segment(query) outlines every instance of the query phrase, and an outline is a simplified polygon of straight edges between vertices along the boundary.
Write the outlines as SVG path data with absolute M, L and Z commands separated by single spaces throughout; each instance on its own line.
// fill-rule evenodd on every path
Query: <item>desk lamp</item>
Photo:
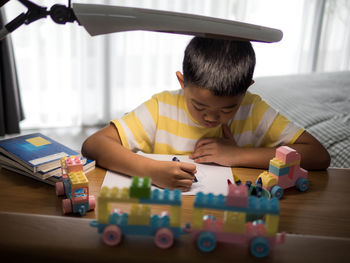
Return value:
M 57 4 L 53 5 L 49 10 L 45 7 L 40 6 L 28 0 L 18 0 L 28 9 L 26 13 L 22 13 L 2 28 L 0 28 L 0 41 L 23 24 L 27 25 L 37 20 L 50 16 L 54 22 L 59 24 L 74 23 L 75 21 L 86 29 L 91 36 L 119 32 L 140 30 L 180 34 L 191 35 L 203 37 L 264 42 L 270 43 L 278 41 L 282 39 L 282 32 L 279 30 L 240 22 L 221 19 L 197 15 L 138 8 L 105 5 L 73 3 L 69 0 L 68 6 Z M 10 0 L 0 0 L 0 7 L 6 4 Z

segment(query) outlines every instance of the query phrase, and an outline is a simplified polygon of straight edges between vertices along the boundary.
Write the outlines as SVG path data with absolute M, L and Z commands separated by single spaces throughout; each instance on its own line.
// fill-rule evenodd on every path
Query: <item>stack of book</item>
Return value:
M 64 157 L 75 155 L 80 155 L 79 153 L 40 133 L 32 133 L 34 134 L 25 135 L 3 140 L 0 141 L 0 165 L 1 167 L 21 174 L 49 184 L 53 185 L 61 179 L 60 159 Z M 82 157 L 84 173 L 87 173 L 95 168 L 95 161 Z

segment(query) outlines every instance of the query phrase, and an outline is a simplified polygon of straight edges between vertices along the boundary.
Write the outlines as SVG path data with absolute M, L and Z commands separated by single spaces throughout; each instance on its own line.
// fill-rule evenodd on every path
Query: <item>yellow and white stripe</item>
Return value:
M 207 128 L 201 126 L 193 120 L 188 111 L 186 104 L 183 90 L 167 91 L 155 95 L 149 100 L 131 112 L 125 115 L 120 119 L 110 121 L 117 127 L 123 145 L 133 151 L 142 151 L 146 153 L 165 154 L 188 154 L 192 152 L 197 141 L 202 138 L 218 138 L 222 136 L 222 127 Z M 233 118 L 228 124 L 238 146 L 245 147 L 271 147 L 294 142 L 302 133 L 304 129 L 297 126 L 272 108 L 257 95 L 247 92 L 238 111 Z

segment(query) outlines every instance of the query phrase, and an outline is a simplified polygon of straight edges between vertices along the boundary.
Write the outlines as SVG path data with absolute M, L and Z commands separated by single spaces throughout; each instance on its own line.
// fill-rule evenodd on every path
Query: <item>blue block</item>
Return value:
M 171 205 L 175 205 L 180 206 L 182 202 L 181 195 L 181 191 L 176 189 L 177 190 L 171 190 L 167 189 L 163 190 L 156 189 L 151 192 L 151 197 L 149 198 L 141 198 L 139 199 L 139 203 L 148 204 L 158 204 Z
M 156 214 L 151 217 L 151 224 L 150 222 L 151 227 L 156 228 L 161 228 L 165 227 L 169 228 L 170 226 L 170 219 L 168 215 L 160 217 Z
M 244 212 L 250 214 L 279 214 L 279 202 L 276 198 L 270 199 L 263 197 L 250 196 L 248 200 L 248 207 L 244 207 L 226 206 L 226 197 L 222 195 L 205 194 L 200 192 L 196 195 L 194 203 L 194 207 L 199 208 L 203 208 L 221 210 L 239 212 Z
M 277 198 L 268 199 L 264 197 L 257 198 L 259 197 L 256 196 L 249 196 L 248 201 L 247 213 L 255 214 L 253 213 L 262 214 L 279 214 L 279 202 Z
M 279 176 L 288 175 L 290 167 L 287 167 L 280 169 L 276 167 L 271 164 L 269 166 L 269 172 L 276 175 L 277 176 Z
M 128 214 L 126 213 L 120 214 L 116 213 L 114 213 L 110 215 L 109 219 L 109 223 L 121 226 L 127 226 L 128 224 Z

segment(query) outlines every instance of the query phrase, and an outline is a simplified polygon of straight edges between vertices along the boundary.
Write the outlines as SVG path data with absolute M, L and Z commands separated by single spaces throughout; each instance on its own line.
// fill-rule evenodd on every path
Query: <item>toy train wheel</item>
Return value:
M 283 192 L 283 188 L 279 187 L 281 186 L 276 185 L 272 187 L 271 190 L 271 195 L 272 197 L 276 197 L 277 199 L 281 199 L 283 195 L 284 191 Z
M 106 227 L 105 228 L 103 232 L 102 239 L 105 244 L 109 246 L 117 246 L 121 241 L 122 236 L 122 232 L 119 226 L 115 225 L 110 225 Z
M 303 178 L 299 178 L 296 182 L 296 185 L 297 189 L 303 192 L 307 190 L 309 186 L 309 181 L 307 179 Z
M 174 237 L 173 233 L 170 229 L 166 228 L 162 228 L 158 230 L 157 231 L 155 235 L 154 240 L 154 241 L 157 247 L 162 248 L 160 249 L 165 249 L 169 248 L 173 245 L 174 241 Z
M 63 182 L 57 182 L 55 186 L 56 191 L 56 195 L 58 196 L 63 195 L 65 194 L 64 187 L 64 186 Z
M 63 214 L 67 214 L 72 212 L 72 204 L 70 199 L 63 199 L 62 202 L 62 208 Z
M 250 251 L 252 255 L 258 258 L 262 258 L 267 256 L 269 254 L 270 248 L 268 240 L 263 237 L 257 237 L 253 239 L 250 245 Z
M 204 252 L 210 252 L 214 250 L 216 246 L 216 239 L 215 235 L 211 232 L 202 232 L 198 237 L 197 241 L 197 245 L 200 250 Z

